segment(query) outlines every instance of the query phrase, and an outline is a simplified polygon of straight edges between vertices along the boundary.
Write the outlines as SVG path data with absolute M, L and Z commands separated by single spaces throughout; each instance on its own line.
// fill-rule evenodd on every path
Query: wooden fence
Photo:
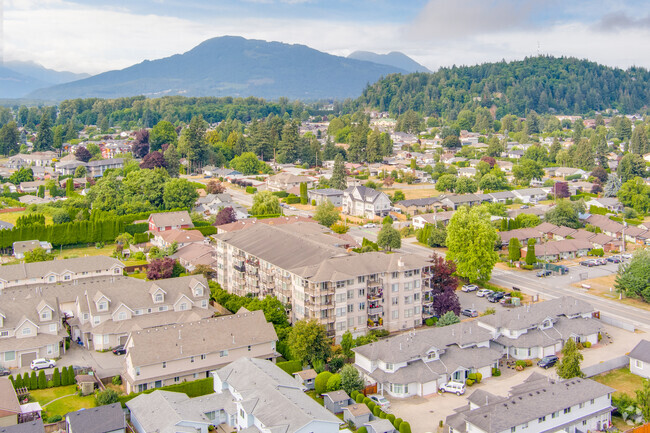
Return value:
M 625 433 L 650 433 L 650 423 L 647 423 L 645 424 L 626 431 Z
M 376 394 L 377 392 L 377 384 L 375 383 L 374 385 L 370 385 L 365 387 L 361 392 L 366 396 L 370 394 Z M 646 433 L 650 433 L 650 432 L 643 432 Z
M 44 429 L 45 433 L 51 433 L 66 432 L 67 430 L 66 426 L 66 422 L 65 420 L 61 420 L 61 421 L 53 423 L 48 424 L 44 424 Z

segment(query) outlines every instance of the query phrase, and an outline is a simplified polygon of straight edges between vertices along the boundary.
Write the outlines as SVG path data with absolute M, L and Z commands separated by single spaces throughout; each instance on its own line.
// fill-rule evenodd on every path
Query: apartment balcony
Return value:
M 382 318 L 374 319 L 374 320 L 369 318 L 367 323 L 368 329 L 375 329 L 383 327 L 383 320 Z
M 369 287 L 367 290 L 367 299 L 372 301 L 373 300 L 378 300 L 382 299 L 383 295 L 383 288 L 379 287 Z
M 424 319 L 429 318 L 435 316 L 435 311 L 432 304 L 428 304 L 430 305 L 423 305 L 422 310 L 422 316 Z
M 383 306 L 379 305 L 380 306 L 370 307 L 368 309 L 368 315 L 370 316 L 374 316 L 381 315 L 383 312 Z
M 382 287 L 383 285 L 383 280 L 380 278 L 376 278 L 372 279 L 369 279 L 367 282 L 367 287 L 371 288 L 372 287 Z
M 233 267 L 235 270 L 242 273 L 245 272 L 246 268 L 244 264 L 242 263 L 240 264 L 234 264 Z

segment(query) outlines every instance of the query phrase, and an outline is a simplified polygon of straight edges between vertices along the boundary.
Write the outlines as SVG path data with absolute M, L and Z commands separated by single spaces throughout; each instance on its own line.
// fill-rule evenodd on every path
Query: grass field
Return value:
M 59 415 L 63 417 L 68 413 L 84 408 L 91 408 L 97 406 L 93 395 L 81 397 L 76 394 L 76 385 L 70 385 L 40 390 L 29 391 L 31 398 L 36 401 L 42 406 L 48 417 Z
M 101 248 L 97 248 L 94 246 L 87 247 L 65 248 L 61 249 L 61 248 L 53 250 L 53 253 L 57 255 L 57 258 L 70 258 L 90 256 L 97 256 L 99 255 L 110 256 L 115 248 L 115 244 L 107 244 Z
M 624 393 L 633 398 L 636 396 L 635 391 L 641 389 L 643 380 L 641 377 L 631 373 L 628 368 L 623 368 L 615 370 L 593 377 L 592 379 L 598 382 L 616 389 L 617 393 Z
M 26 210 L 26 211 L 11 212 L 5 213 L 0 213 L 0 220 L 10 223 L 15 226 L 17 219 L 21 216 L 33 213 Z M 45 214 L 45 218 L 46 224 L 52 224 L 52 216 Z
M 438 191 L 434 188 L 422 188 L 414 189 L 416 188 L 407 189 L 403 189 L 394 185 L 390 188 L 382 188 L 381 191 L 392 196 L 394 192 L 398 190 L 403 192 L 406 200 L 440 196 L 443 192 Z

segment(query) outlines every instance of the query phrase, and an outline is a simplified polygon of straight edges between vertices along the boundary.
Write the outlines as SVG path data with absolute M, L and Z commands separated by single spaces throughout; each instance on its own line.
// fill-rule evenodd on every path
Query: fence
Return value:
M 625 431 L 625 433 L 650 433 L 650 423 L 646 423 L 638 427 Z
M 365 387 L 361 392 L 366 396 L 370 394 L 374 394 L 377 393 L 377 384 L 375 383 L 374 385 L 370 385 Z
M 44 429 L 45 433 L 50 433 L 65 432 L 67 431 L 66 422 L 65 420 L 61 420 L 61 421 L 44 425 Z
M 626 330 L 630 332 L 635 332 L 636 328 L 634 324 L 606 315 L 601 312 L 600 315 L 600 319 L 602 322 L 610 325 L 616 327 Z
M 586 377 L 591 377 L 617 369 L 629 366 L 629 359 L 627 355 L 622 355 L 622 356 L 605 361 L 598 364 L 583 368 L 582 370 Z M 650 431 L 646 432 L 650 433 Z

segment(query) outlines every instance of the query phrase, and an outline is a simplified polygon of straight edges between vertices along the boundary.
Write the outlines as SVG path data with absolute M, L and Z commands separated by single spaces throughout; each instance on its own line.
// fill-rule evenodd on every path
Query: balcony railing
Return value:
M 368 314 L 371 315 L 379 315 L 383 313 L 383 307 L 381 306 L 375 306 L 377 307 L 372 307 L 368 308 Z

